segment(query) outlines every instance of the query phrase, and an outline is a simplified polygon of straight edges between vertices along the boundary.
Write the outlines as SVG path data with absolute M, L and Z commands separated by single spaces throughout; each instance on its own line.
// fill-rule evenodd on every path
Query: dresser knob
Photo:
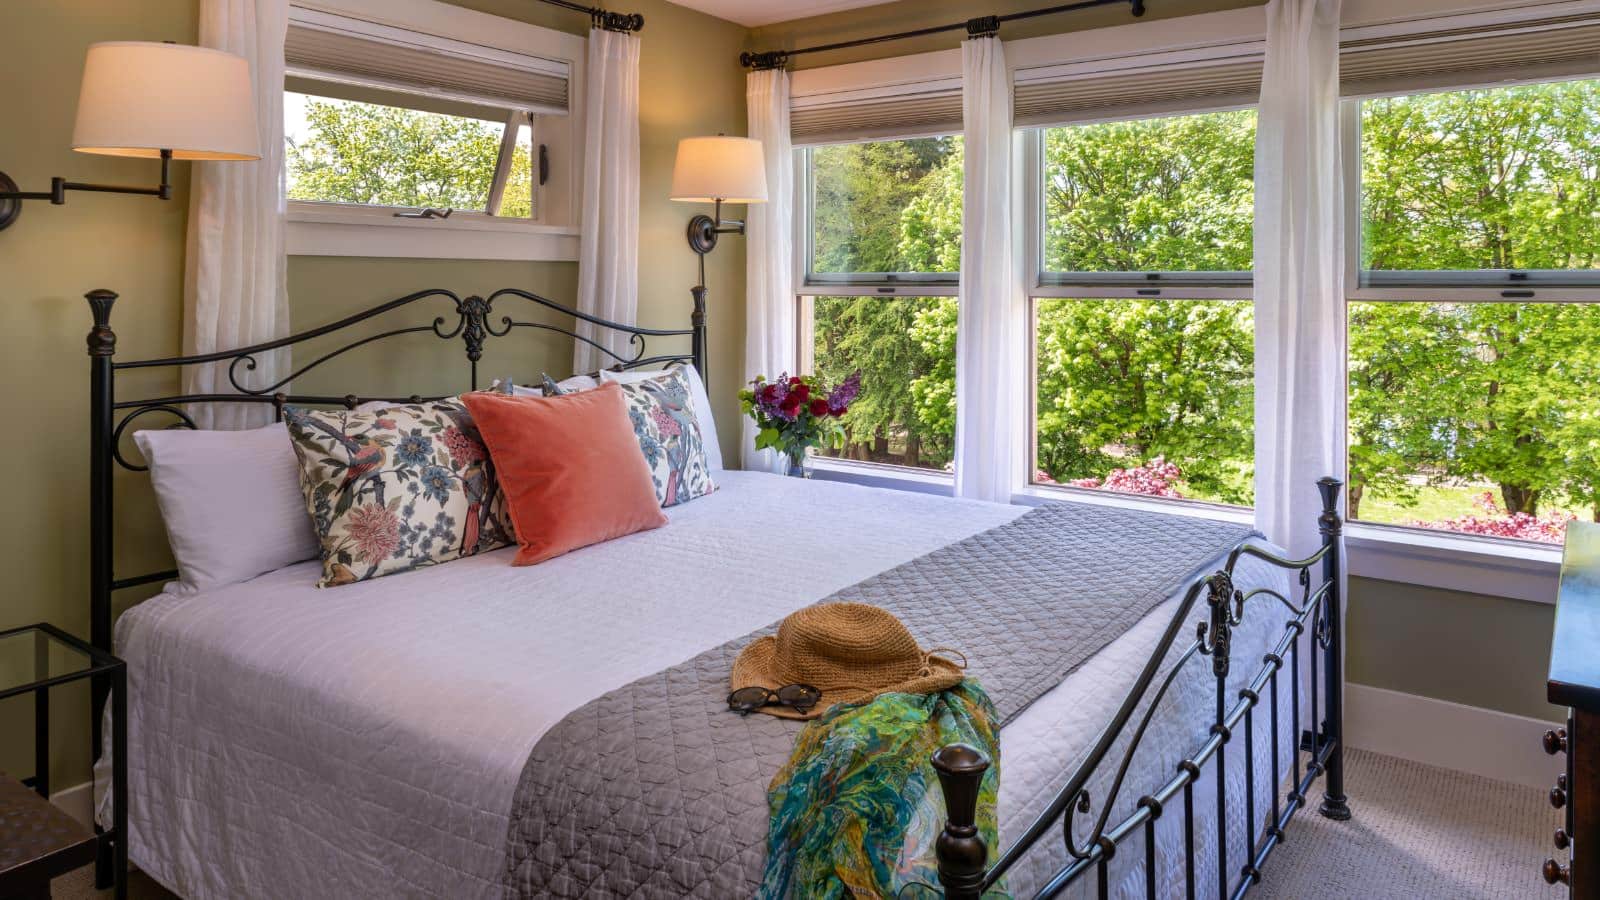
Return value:
M 1568 787 L 1568 782 L 1567 777 L 1564 773 L 1558 775 L 1557 780 L 1556 787 L 1561 790 L 1566 791 Z
M 1568 848 L 1570 844 L 1570 837 L 1564 828 L 1558 828 L 1554 834 L 1554 845 L 1559 850 L 1564 850 Z
M 1563 867 L 1553 859 L 1547 859 L 1542 866 L 1542 874 L 1544 879 L 1548 884 L 1569 883 L 1569 873 L 1567 868 Z
M 1555 808 L 1560 809 L 1565 806 L 1567 799 L 1567 793 L 1562 789 L 1558 787 L 1552 789 L 1549 794 L 1549 798 L 1551 805 Z
M 1565 728 L 1554 730 L 1547 730 L 1543 736 L 1543 748 L 1547 754 L 1552 755 L 1567 751 L 1567 732 Z

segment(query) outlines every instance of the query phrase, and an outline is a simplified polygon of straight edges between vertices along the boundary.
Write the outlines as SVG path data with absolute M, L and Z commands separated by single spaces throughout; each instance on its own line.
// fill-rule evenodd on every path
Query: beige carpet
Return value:
M 1366 900 L 1512 898 L 1522 900 L 1566 898 L 1566 887 L 1546 885 L 1537 871 L 1545 858 L 1556 854 L 1551 837 L 1562 820 L 1544 792 L 1370 753 L 1352 751 L 1347 754 L 1347 787 L 1353 819 L 1338 823 L 1317 815 L 1314 807 L 1297 815 L 1287 830 L 1287 842 L 1275 850 L 1264 869 L 1264 880 L 1251 897 L 1296 900 L 1303 898 L 1362 898 Z M 1314 796 L 1320 801 L 1320 783 Z
M 1369 753 L 1352 751 L 1347 758 L 1347 785 L 1354 817 L 1350 822 L 1331 822 L 1308 810 L 1296 816 L 1285 842 L 1267 863 L 1264 882 L 1250 896 L 1286 900 L 1314 898 L 1380 900 L 1507 898 L 1518 900 L 1566 897 L 1566 888 L 1546 886 L 1538 874 L 1539 863 L 1554 852 L 1549 839 L 1561 820 L 1542 792 Z M 88 868 L 54 882 L 55 900 L 103 900 L 112 894 L 93 891 Z M 142 875 L 135 875 L 129 895 L 136 900 L 172 900 L 172 895 Z

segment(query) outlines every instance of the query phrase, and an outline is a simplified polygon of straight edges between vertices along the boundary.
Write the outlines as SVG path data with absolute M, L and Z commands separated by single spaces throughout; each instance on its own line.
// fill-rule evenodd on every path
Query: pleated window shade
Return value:
M 1192 52 L 1151 54 L 1114 60 L 1102 60 L 1018 70 L 1014 77 L 1014 118 L 1017 126 L 1056 126 L 1254 105 L 1259 98 L 1263 58 L 1260 41 L 1223 48 L 1210 48 L 1199 54 Z
M 1449 20 L 1438 20 L 1438 28 L 1395 36 L 1347 36 L 1341 43 L 1341 93 L 1354 96 L 1454 88 L 1508 81 L 1547 79 L 1600 74 L 1600 13 L 1584 13 L 1486 25 L 1460 25 L 1448 28 Z
M 509 110 L 514 109 L 547 114 L 565 114 L 569 107 L 569 68 L 566 63 L 411 32 L 324 13 L 294 9 L 284 48 L 288 70 L 293 76 L 320 79 Z
M 796 97 L 791 100 L 791 135 L 795 146 L 815 145 L 859 140 L 915 137 L 957 133 L 963 130 L 961 80 L 957 77 L 888 89 L 875 89 Z

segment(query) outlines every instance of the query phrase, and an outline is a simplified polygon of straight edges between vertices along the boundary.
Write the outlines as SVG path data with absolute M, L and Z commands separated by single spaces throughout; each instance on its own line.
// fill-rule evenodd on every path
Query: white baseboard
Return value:
M 80 822 L 92 828 L 93 824 L 94 786 L 92 781 L 87 781 L 51 794 L 50 802 Z
M 1557 723 L 1354 683 L 1346 683 L 1344 733 L 1350 746 L 1404 759 L 1540 789 L 1550 789 L 1564 768 L 1563 758 L 1545 755 L 1539 742 L 1544 730 L 1558 727 Z

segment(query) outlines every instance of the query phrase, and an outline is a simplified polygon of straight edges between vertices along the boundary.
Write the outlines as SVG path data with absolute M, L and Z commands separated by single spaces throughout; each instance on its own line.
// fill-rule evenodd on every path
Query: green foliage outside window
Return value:
M 1349 323 L 1350 514 L 1379 521 L 1441 520 L 1468 531 L 1477 492 L 1492 491 L 1499 511 L 1537 516 L 1571 511 L 1600 516 L 1600 306 L 1561 304 L 1351 303 Z M 1600 82 L 1573 82 L 1371 100 L 1362 103 L 1363 265 L 1378 270 L 1600 268 Z M 1253 321 L 1247 301 L 1044 299 L 1036 302 L 1037 458 L 1042 475 L 1065 484 L 1163 458 L 1178 465 L 1188 497 L 1249 504 L 1253 465 Z M 1049 271 L 1247 271 L 1252 253 L 1254 114 L 1243 111 L 1048 130 L 1044 136 L 1044 262 Z M 827 148 L 814 156 L 818 189 L 815 271 L 951 271 L 959 266 L 960 152 L 956 144 L 899 142 Z M 947 464 L 954 431 L 955 300 L 818 299 L 817 366 L 866 368 L 863 398 L 882 398 L 861 421 L 849 456 L 937 467 Z
M 305 137 L 288 141 L 286 163 L 289 199 L 412 208 L 429 207 L 484 211 L 494 178 L 504 124 L 494 122 L 369 103 L 305 96 Z M 525 218 L 531 215 L 531 142 L 524 136 L 517 144 L 499 215 Z

